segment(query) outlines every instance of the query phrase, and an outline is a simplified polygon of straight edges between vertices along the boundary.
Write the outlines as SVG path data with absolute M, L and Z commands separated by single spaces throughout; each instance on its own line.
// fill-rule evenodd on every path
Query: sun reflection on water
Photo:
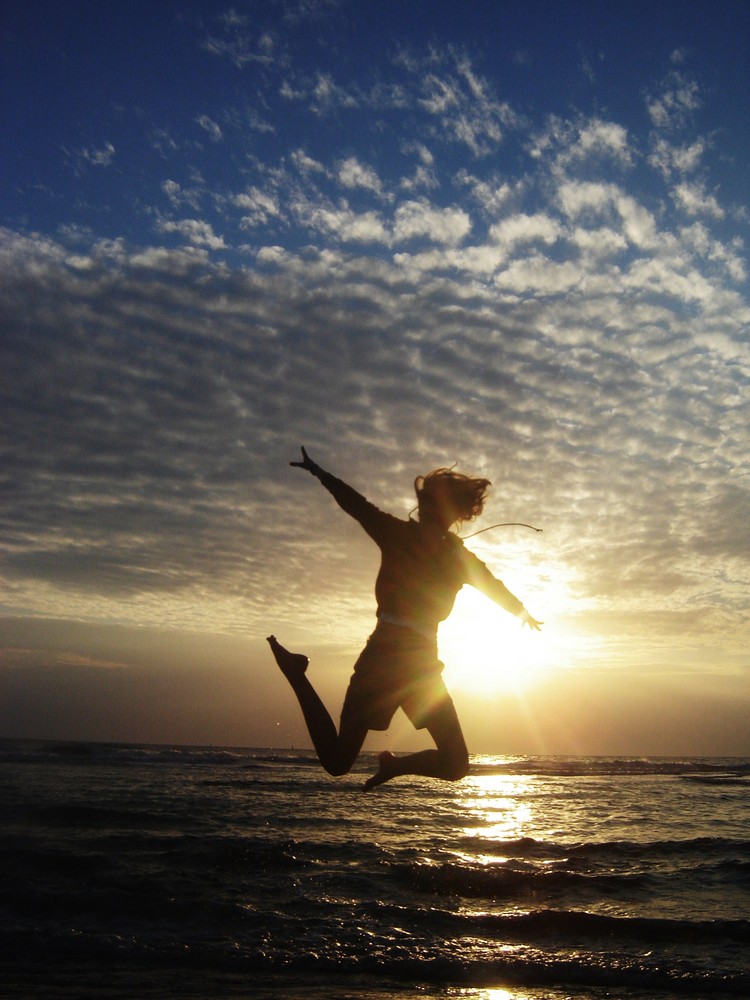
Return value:
M 537 993 L 531 994 L 523 990 L 510 990 L 496 987 L 482 988 L 460 988 L 449 989 L 444 995 L 451 1000 L 484 1000 L 534 1000 L 541 995 Z
M 473 819 L 474 823 L 463 828 L 463 833 L 467 836 L 495 842 L 515 841 L 529 835 L 528 831 L 533 819 L 533 812 L 529 797 L 533 782 L 532 778 L 525 776 L 494 774 L 472 775 L 463 781 L 461 793 L 461 806 L 465 814 Z M 492 860 L 498 860 L 495 855 Z

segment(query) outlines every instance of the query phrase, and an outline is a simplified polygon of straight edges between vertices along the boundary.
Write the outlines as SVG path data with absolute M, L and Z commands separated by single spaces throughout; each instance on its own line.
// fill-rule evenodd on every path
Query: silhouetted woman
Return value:
M 321 765 L 332 775 L 346 774 L 355 762 L 369 730 L 386 730 L 399 706 L 417 729 L 428 729 L 436 748 L 397 757 L 386 751 L 379 755 L 379 770 L 365 783 L 365 791 L 399 775 L 413 774 L 455 781 L 469 773 L 468 752 L 455 708 L 441 676 L 443 665 L 437 656 L 437 627 L 451 612 L 458 590 L 468 582 L 536 631 L 541 625 L 450 529 L 452 525 L 471 520 L 481 514 L 490 482 L 441 468 L 415 480 L 419 520 L 404 520 L 381 511 L 352 488 L 318 466 L 302 448 L 302 461 L 289 463 L 314 474 L 346 513 L 355 518 L 380 548 L 381 563 L 376 582 L 377 624 L 354 668 L 344 702 L 338 730 L 307 676 L 308 657 L 285 650 L 272 634 L 268 639 L 275 658 L 297 697 Z

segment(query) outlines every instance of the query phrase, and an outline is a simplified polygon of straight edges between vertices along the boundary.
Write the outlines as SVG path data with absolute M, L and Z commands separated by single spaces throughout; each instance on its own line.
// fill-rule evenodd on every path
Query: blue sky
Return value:
M 268 668 L 262 637 L 271 630 L 317 656 L 323 692 L 335 703 L 372 620 L 373 551 L 319 489 L 287 466 L 300 445 L 383 507 L 407 515 L 414 475 L 454 461 L 496 484 L 485 521 L 532 521 L 545 533 L 500 530 L 479 535 L 473 547 L 546 624 L 537 646 L 464 598 L 443 638 L 448 677 L 483 749 L 624 752 L 749 752 L 745 728 L 750 672 L 747 594 L 750 500 L 748 410 L 748 5 L 743 3 L 351 3 L 9 4 L 4 15 L 0 209 L 3 487 L 0 677 L 6 707 L 0 733 L 256 743 L 300 739 L 294 708 Z M 479 679 L 460 687 L 468 661 L 506 681 L 491 697 L 527 722 L 488 734 Z M 189 690 L 159 718 L 145 712 L 148 690 Z M 253 709 L 259 691 L 270 712 Z

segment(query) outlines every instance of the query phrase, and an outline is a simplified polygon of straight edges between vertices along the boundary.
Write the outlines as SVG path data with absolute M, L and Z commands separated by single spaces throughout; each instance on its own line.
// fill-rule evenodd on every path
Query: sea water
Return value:
M 313 998 L 464 998 L 468 1000 L 531 1000 L 573 998 L 750 998 L 750 759 L 656 759 L 473 757 L 471 776 L 456 784 L 404 777 L 366 794 L 360 790 L 376 759 L 365 753 L 351 776 L 329 779 L 310 753 L 278 750 L 2 742 L 0 748 L 0 998 Z

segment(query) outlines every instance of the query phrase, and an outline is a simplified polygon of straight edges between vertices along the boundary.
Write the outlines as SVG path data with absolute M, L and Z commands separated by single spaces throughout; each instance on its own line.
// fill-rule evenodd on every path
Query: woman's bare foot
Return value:
M 364 791 L 368 791 L 377 786 L 386 782 L 397 775 L 397 765 L 398 759 L 390 751 L 382 751 L 379 755 L 379 768 L 377 772 L 367 780 L 364 786 Z
M 290 682 L 301 677 L 305 672 L 309 662 L 309 658 L 303 654 L 298 654 L 292 653 L 286 649 L 279 643 L 274 635 L 269 635 L 267 639 L 275 659 L 282 672 Z

